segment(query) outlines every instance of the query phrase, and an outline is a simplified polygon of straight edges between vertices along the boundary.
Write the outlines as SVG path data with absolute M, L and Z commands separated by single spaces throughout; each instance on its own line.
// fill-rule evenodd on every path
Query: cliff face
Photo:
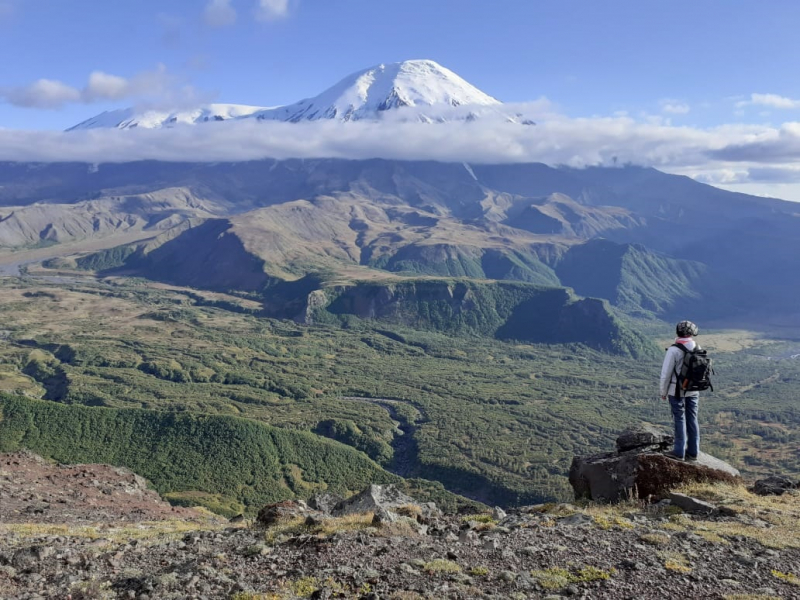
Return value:
M 542 343 L 582 343 L 600 350 L 635 356 L 648 354 L 651 350 L 647 341 L 618 322 L 605 302 L 595 299 L 578 300 L 566 289 L 502 282 L 486 283 L 445 281 L 410 281 L 391 283 L 369 283 L 323 288 L 308 295 L 305 306 L 296 318 L 307 323 L 334 323 L 353 318 L 383 321 L 387 323 L 454 334 L 486 335 L 502 339 Z

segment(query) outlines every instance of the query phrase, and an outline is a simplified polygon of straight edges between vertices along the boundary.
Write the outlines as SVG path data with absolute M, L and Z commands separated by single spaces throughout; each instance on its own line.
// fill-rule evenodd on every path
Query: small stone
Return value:
M 672 503 L 688 513 L 701 514 L 712 514 L 717 511 L 717 507 L 714 505 L 705 501 L 680 493 L 670 492 L 669 494 L 669 498 Z
M 496 506 L 492 510 L 492 518 L 496 521 L 501 521 L 507 517 L 507 513 L 501 508 Z
M 464 529 L 460 534 L 457 539 L 459 543 L 467 545 L 475 545 L 479 543 L 479 536 L 474 530 L 470 529 Z
M 380 578 L 380 572 L 374 569 L 363 569 L 360 574 L 361 578 L 365 580 L 376 580 Z
M 377 507 L 374 512 L 374 516 L 371 524 L 378 527 L 397 522 L 399 519 L 398 515 L 382 507 Z
M 498 577 L 499 579 L 508 583 L 512 583 L 517 579 L 517 574 L 511 571 L 505 570 L 501 571 Z
M 0 565 L 0 574 L 4 574 L 9 578 L 14 578 L 17 574 L 17 570 L 11 566 L 7 565 Z
M 577 526 L 587 526 L 593 523 L 594 521 L 592 517 L 588 515 L 581 513 L 576 513 L 567 517 L 566 517 L 559 520 L 558 523 L 562 525 L 579 527 Z
M 413 576 L 419 576 L 419 571 L 413 568 L 410 564 L 406 563 L 402 563 L 396 568 L 401 572 L 403 572 Z
M 485 538 L 483 541 L 483 548 L 487 550 L 493 551 L 498 549 L 500 544 L 496 538 Z

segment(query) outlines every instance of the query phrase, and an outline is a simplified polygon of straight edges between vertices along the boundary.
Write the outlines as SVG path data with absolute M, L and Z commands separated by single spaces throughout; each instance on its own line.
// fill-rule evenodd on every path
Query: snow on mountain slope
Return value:
M 222 121 L 246 116 L 259 111 L 263 111 L 264 107 L 251 106 L 232 104 L 209 104 L 195 108 L 175 111 L 151 110 L 138 111 L 132 108 L 107 111 L 70 128 L 67 131 L 101 128 L 131 129 L 135 128 L 158 129 L 183 124 L 194 124 L 211 121 Z
M 73 127 L 67 131 L 97 128 L 162 128 L 176 125 L 251 118 L 289 122 L 315 121 L 324 119 L 341 121 L 374 120 L 389 118 L 405 121 L 436 122 L 476 120 L 487 116 L 524 124 L 534 124 L 522 115 L 507 110 L 501 102 L 478 89 L 448 69 L 431 60 L 410 60 L 404 62 L 378 65 L 352 74 L 319 95 L 290 105 L 268 108 L 226 104 L 212 104 L 194 109 L 170 112 L 153 110 L 142 112 L 131 108 L 105 112 Z
M 500 107 L 501 102 L 477 89 L 453 72 L 430 60 L 411 60 L 399 63 L 383 64 L 352 74 L 314 98 L 306 99 L 294 104 L 258 112 L 249 116 L 256 119 L 296 122 L 307 120 L 332 119 L 347 121 L 379 118 L 383 112 L 401 108 L 418 108 L 417 116 L 421 120 L 442 120 L 442 109 L 461 107 Z M 426 114 L 425 108 L 433 108 L 432 114 Z

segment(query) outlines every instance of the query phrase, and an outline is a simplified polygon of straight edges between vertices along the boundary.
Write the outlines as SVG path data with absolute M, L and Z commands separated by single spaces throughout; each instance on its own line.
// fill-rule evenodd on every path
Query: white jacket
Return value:
M 676 376 L 676 371 L 679 371 L 682 365 L 684 354 L 679 348 L 671 346 L 667 350 L 662 367 L 660 382 L 660 396 L 675 396 Z M 697 347 L 696 342 L 691 338 L 678 338 L 674 341 L 683 345 L 687 350 L 692 351 Z M 684 392 L 680 396 L 694 397 L 699 398 L 699 391 Z

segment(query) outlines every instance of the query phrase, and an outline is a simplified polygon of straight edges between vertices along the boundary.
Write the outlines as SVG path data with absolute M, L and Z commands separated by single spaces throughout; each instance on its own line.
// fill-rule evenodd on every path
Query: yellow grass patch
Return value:
M 573 583 L 582 583 L 609 579 L 613 575 L 617 572 L 613 568 L 607 571 L 591 566 L 585 566 L 575 569 L 570 569 L 555 567 L 543 570 L 537 570 L 531 571 L 531 575 L 545 590 L 555 590 L 562 589 Z
M 178 539 L 188 532 L 221 530 L 231 525 L 210 521 L 206 522 L 175 520 L 134 523 L 132 524 L 116 525 L 94 525 L 76 526 L 61 524 L 38 524 L 34 523 L 10 524 L 0 524 L 0 535 L 6 534 L 24 538 L 47 536 L 55 536 L 76 537 L 90 539 L 107 539 L 110 543 L 123 543 L 135 538 L 141 542 L 156 541 L 164 539 Z
M 697 528 L 697 533 L 710 541 L 738 535 L 751 538 L 766 546 L 774 548 L 800 548 L 800 497 L 790 494 L 779 496 L 761 496 L 751 493 L 743 485 L 719 484 L 693 484 L 682 487 L 681 492 L 719 505 L 732 506 L 740 515 L 768 523 L 774 527 L 761 527 L 749 524 L 745 521 L 735 520 L 705 521 Z M 776 535 L 776 531 L 780 531 L 780 535 Z
M 639 536 L 641 540 L 651 545 L 657 546 L 666 545 L 670 544 L 671 538 L 669 535 L 661 533 L 646 533 Z
M 275 524 L 267 529 L 264 540 L 271 545 L 277 543 L 284 537 L 303 534 L 312 535 L 323 538 L 338 532 L 360 530 L 372 528 L 373 513 L 362 513 L 364 514 L 349 515 L 341 517 L 324 519 L 314 525 L 307 525 L 303 516 Z M 396 525 L 392 523 L 390 527 Z
M 800 587 L 800 577 L 797 576 L 791 573 L 785 573 L 775 570 L 771 570 L 772 575 L 784 582 L 796 586 Z
M 680 573 L 688 573 L 692 571 L 692 569 L 687 558 L 683 555 L 677 552 L 669 551 L 660 551 L 656 554 L 664 561 L 664 567 L 668 570 Z

